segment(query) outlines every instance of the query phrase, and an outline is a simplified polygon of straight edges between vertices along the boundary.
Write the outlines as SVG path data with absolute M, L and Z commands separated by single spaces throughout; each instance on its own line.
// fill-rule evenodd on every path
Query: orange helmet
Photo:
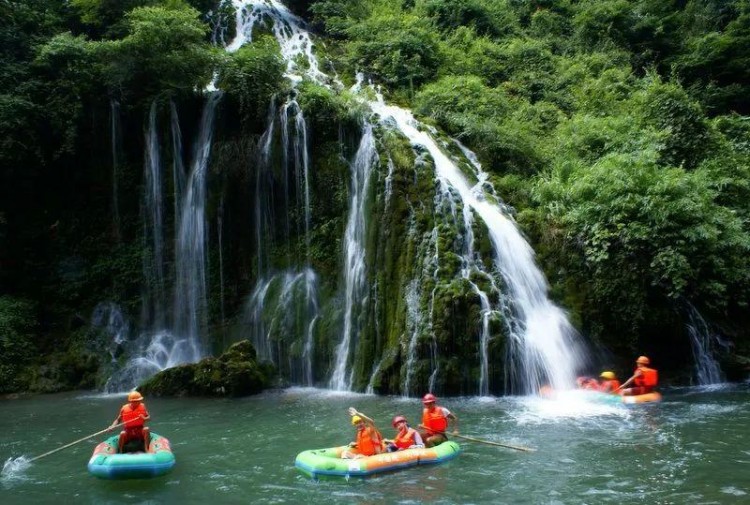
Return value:
M 437 399 L 434 395 L 430 393 L 424 395 L 422 401 L 424 404 L 437 402 L 436 401 Z
M 128 401 L 130 402 L 139 401 L 143 401 L 143 397 L 139 392 L 135 391 L 134 391 L 128 394 Z
M 392 421 L 392 426 L 395 427 L 396 427 L 398 423 L 403 422 L 407 423 L 407 419 L 403 416 L 402 416 L 398 415 L 400 416 L 395 416 Z
M 648 365 L 650 364 L 650 360 L 648 357 L 644 356 L 641 356 L 637 358 L 636 363 L 639 364 Z

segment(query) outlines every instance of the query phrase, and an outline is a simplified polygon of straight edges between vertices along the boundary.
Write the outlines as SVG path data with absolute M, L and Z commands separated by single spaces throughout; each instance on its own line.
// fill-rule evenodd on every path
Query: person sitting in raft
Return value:
M 138 442 L 138 446 L 142 442 L 144 451 L 148 450 L 150 439 L 150 435 L 149 428 L 144 426 L 146 420 L 150 420 L 150 416 L 143 402 L 143 397 L 138 391 L 134 391 L 128 394 L 128 403 L 121 408 L 118 415 L 109 428 L 112 429 L 119 423 L 125 423 L 124 430 L 120 432 L 118 443 L 118 452 L 123 453 L 127 443 L 133 441 Z
M 621 394 L 625 396 L 633 396 L 651 393 L 658 384 L 658 371 L 649 367 L 650 363 L 650 359 L 645 356 L 639 356 L 636 361 L 636 368 L 633 376 L 620 386 Z M 636 387 L 627 388 L 633 381 Z
M 581 376 L 576 379 L 576 384 L 579 389 L 590 390 L 599 390 L 599 384 L 596 379 L 591 377 Z
M 599 389 L 601 392 L 613 394 L 619 394 L 620 383 L 617 379 L 615 374 L 611 371 L 605 371 L 600 374 L 601 381 L 599 384 Z
M 437 398 L 432 394 L 428 393 L 423 397 L 422 401 L 424 405 L 420 434 L 424 441 L 427 448 L 433 447 L 447 441 L 446 431 L 450 422 L 453 428 L 453 433 L 458 433 L 458 418 L 446 408 L 436 405 Z
M 382 436 L 376 427 L 374 421 L 370 418 L 350 407 L 349 412 L 351 416 L 351 424 L 357 427 L 356 440 L 349 444 L 349 448 L 342 453 L 341 459 L 356 459 L 383 453 L 383 447 Z
M 392 440 L 385 440 L 387 452 L 394 452 L 407 449 L 420 448 L 424 448 L 425 446 L 421 436 L 416 430 L 408 426 L 407 419 L 403 416 L 394 416 L 392 421 L 392 425 L 397 431 L 396 437 Z

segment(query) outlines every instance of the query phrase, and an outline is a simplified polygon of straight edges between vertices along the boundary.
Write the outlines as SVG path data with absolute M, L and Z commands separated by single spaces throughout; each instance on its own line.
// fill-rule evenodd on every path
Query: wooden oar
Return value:
M 122 426 L 127 423 L 124 422 L 119 424 L 112 426 L 106 429 L 87 436 L 65 445 L 40 455 L 35 457 L 28 460 L 29 463 L 47 456 L 72 446 L 89 439 L 100 435 L 112 430 L 113 429 Z
M 489 445 L 503 447 L 520 451 L 529 452 L 535 452 L 536 449 L 520 446 L 518 446 L 502 443 L 484 440 L 466 436 L 454 433 L 450 433 L 435 431 L 428 428 L 420 424 L 419 427 L 424 429 L 430 432 L 444 435 L 448 435 L 466 440 L 484 444 Z

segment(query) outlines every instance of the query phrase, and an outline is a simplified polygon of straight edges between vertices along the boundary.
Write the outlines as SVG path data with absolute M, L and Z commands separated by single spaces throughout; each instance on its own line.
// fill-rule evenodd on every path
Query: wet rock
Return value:
M 273 365 L 257 362 L 255 349 L 249 341 L 243 340 L 232 345 L 221 356 L 206 358 L 197 363 L 178 366 L 162 371 L 137 388 L 141 393 L 151 396 L 191 396 L 236 397 L 256 394 L 270 386 L 274 373 Z

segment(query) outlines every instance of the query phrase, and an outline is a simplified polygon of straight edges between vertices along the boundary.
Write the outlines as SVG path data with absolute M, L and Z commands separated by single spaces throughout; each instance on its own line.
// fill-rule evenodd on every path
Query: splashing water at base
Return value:
M 22 457 L 10 458 L 6 460 L 0 473 L 0 479 L 4 481 L 7 480 L 19 479 L 23 478 L 21 474 L 31 466 L 30 459 L 24 456 L 20 456 Z

